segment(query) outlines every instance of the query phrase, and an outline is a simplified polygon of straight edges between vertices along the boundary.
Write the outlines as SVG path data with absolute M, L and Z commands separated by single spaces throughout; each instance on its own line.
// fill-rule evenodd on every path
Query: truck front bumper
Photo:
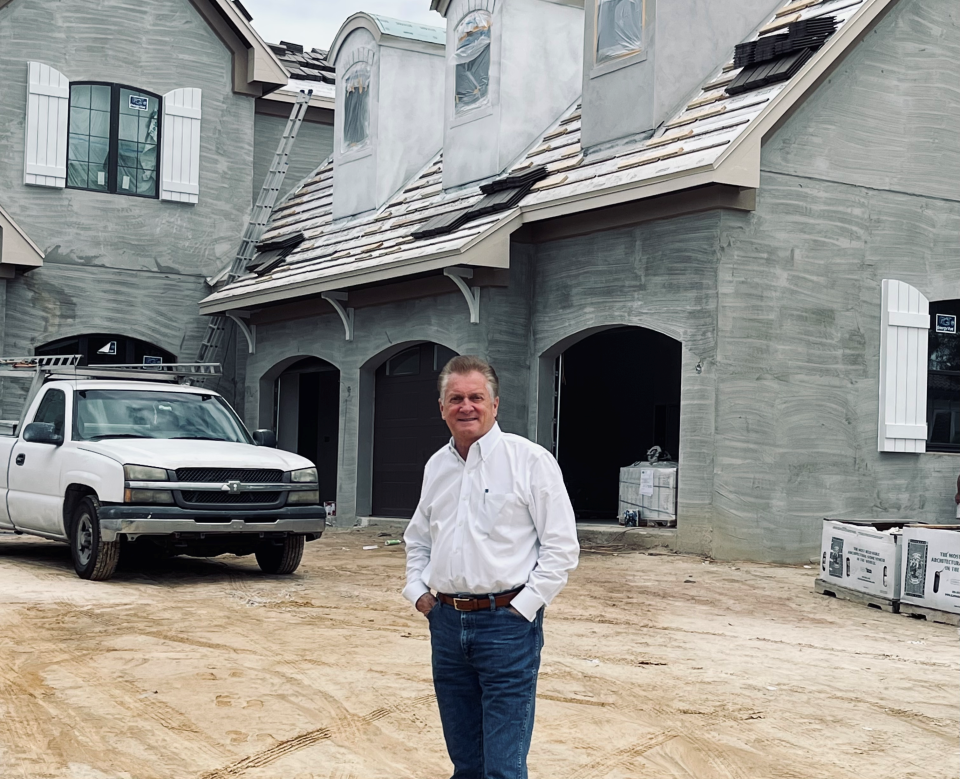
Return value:
M 147 506 L 103 505 L 99 512 L 101 534 L 104 541 L 115 541 L 119 533 L 130 537 L 143 535 L 164 536 L 177 534 L 208 535 L 279 533 L 310 535 L 319 538 L 325 527 L 326 512 L 322 506 L 296 506 L 266 511 L 205 511 L 187 510 L 172 506 Z

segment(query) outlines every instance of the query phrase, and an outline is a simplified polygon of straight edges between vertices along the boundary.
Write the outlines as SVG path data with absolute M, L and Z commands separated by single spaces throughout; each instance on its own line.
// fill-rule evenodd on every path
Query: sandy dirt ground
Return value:
M 37 779 L 444 779 L 449 773 L 430 676 L 427 622 L 402 601 L 403 546 L 384 547 L 378 529 L 332 531 L 307 547 L 303 568 L 293 577 L 265 577 L 250 558 L 178 559 L 140 571 L 122 571 L 109 583 L 88 583 L 75 578 L 64 546 L 3 535 L 0 545 L 0 777 Z M 813 594 L 814 569 L 709 562 L 693 557 L 620 551 L 605 547 L 585 552 L 571 583 L 548 612 L 531 766 L 533 779 L 888 779 L 914 777 L 958 777 L 960 664 L 957 630 Z

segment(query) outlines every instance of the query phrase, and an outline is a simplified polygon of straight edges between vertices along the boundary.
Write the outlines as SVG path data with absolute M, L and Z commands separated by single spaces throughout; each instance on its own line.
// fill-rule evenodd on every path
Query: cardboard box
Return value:
M 619 505 L 618 516 L 620 523 L 624 525 L 624 511 L 637 511 L 641 520 L 646 522 L 653 521 L 672 525 L 676 525 L 677 487 L 678 465 L 674 462 L 663 462 L 651 463 L 645 461 L 620 469 Z
M 893 602 L 900 599 L 901 583 L 901 528 L 889 522 L 849 521 L 825 519 L 823 524 L 820 569 L 819 577 L 823 582 L 835 584 L 848 589 L 879 597 Z
M 917 526 L 904 528 L 902 537 L 903 551 L 901 600 L 905 603 L 960 615 L 960 525 L 955 529 Z

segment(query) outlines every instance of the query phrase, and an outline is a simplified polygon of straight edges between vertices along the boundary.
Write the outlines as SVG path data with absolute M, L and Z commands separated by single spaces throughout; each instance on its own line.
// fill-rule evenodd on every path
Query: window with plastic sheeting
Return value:
M 364 147 L 368 143 L 370 127 L 370 100 L 371 68 L 368 63 L 358 62 L 349 68 L 344 77 L 344 112 L 342 149 L 344 153 L 355 151 Z
M 89 83 L 72 83 L 70 88 L 69 127 L 67 154 L 67 187 L 154 198 L 158 197 L 158 149 L 160 130 L 160 96 L 115 84 Z
M 456 47 L 454 52 L 455 72 L 455 110 L 457 114 L 489 104 L 490 43 L 491 15 L 486 11 L 473 11 L 465 16 L 456 27 Z
M 643 9 L 643 0 L 598 0 L 597 23 L 597 39 L 596 60 L 598 64 L 639 52 L 642 47 Z
M 960 300 L 930 302 L 930 327 L 928 335 L 927 420 L 927 451 L 960 452 L 960 324 Z

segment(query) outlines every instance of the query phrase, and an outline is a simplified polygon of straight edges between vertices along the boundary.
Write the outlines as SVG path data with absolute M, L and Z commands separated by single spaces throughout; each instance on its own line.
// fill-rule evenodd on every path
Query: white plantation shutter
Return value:
M 886 279 L 882 281 L 882 304 L 880 350 L 880 386 L 879 451 L 921 453 L 926 451 L 927 427 L 926 421 L 929 317 L 929 302 L 917 289 L 903 282 Z
M 28 62 L 28 94 L 26 120 L 25 167 L 25 184 L 63 188 L 66 183 L 66 167 L 69 89 L 69 81 L 64 75 L 49 66 L 35 62 Z
M 166 94 L 163 99 L 161 178 L 160 199 L 180 202 L 197 203 L 199 192 L 200 127 L 201 117 L 201 90 L 197 88 L 181 88 Z

